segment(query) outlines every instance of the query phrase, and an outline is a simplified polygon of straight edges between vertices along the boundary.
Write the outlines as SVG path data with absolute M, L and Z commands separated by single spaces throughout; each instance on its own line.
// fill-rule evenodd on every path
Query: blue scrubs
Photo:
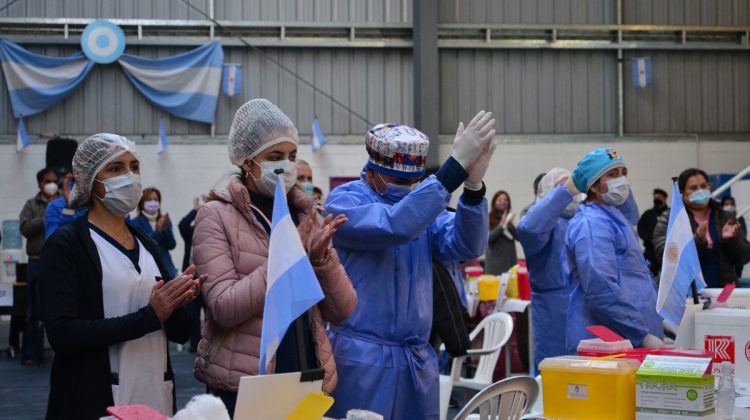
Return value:
M 413 191 L 402 195 L 387 194 L 382 196 L 371 189 L 363 178 L 336 188 L 327 199 L 326 210 L 333 215 L 345 214 L 350 220 L 339 228 L 332 241 L 357 293 L 359 306 L 345 322 L 331 324 L 329 332 L 338 374 L 338 384 L 333 396 L 335 402 L 327 416 L 342 419 L 349 409 L 367 409 L 383 415 L 385 419 L 439 418 L 439 385 L 437 359 L 428 341 L 432 322 L 432 258 L 450 262 L 475 258 L 484 252 L 488 239 L 488 210 L 486 198 L 478 205 L 471 206 L 459 201 L 455 214 L 444 211 L 450 199 L 450 193 L 434 176 L 430 176 Z
M 560 256 L 564 246 L 565 237 L 570 219 L 563 217 L 563 211 L 573 201 L 573 196 L 567 188 L 561 185 L 552 190 L 528 209 L 527 213 L 520 221 L 517 227 L 517 236 L 524 250 L 529 272 L 529 279 L 532 292 L 531 306 L 534 334 L 534 353 L 535 357 L 532 375 L 537 375 L 539 363 L 545 358 L 566 355 L 566 316 L 568 308 L 569 297 L 574 285 L 566 282 L 561 272 Z
M 567 317 L 568 329 L 566 344 L 569 353 L 574 354 L 580 340 L 594 337 L 585 330 L 588 325 L 603 325 L 629 340 L 636 347 L 640 347 L 647 333 L 663 338 L 662 318 L 655 311 L 657 291 L 644 257 L 634 225 L 619 209 L 595 203 L 580 205 L 577 215 L 570 222 L 566 236 L 564 253 L 562 257 L 563 271 L 569 282 L 576 285 L 571 295 Z

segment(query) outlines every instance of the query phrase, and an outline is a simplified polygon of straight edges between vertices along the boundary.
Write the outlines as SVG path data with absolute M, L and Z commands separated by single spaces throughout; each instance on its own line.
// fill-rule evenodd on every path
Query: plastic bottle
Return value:
M 731 362 L 721 362 L 719 384 L 716 394 L 716 416 L 717 420 L 733 420 L 735 411 L 735 388 L 732 373 L 732 368 L 733 366 Z

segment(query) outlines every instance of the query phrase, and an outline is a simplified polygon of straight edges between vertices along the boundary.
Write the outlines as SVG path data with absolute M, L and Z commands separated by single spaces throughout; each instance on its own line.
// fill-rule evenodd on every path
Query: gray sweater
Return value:
M 45 235 L 44 222 L 46 210 L 49 201 L 45 200 L 41 192 L 34 197 L 28 200 L 25 204 L 20 214 L 20 230 L 22 235 L 27 239 L 26 252 L 29 257 L 39 257 L 45 242 Z
M 505 229 L 500 224 L 490 232 L 488 247 L 485 256 L 485 273 L 497 275 L 507 271 L 517 263 L 517 258 L 515 242 L 517 240 L 516 229 L 513 223 L 509 223 Z M 508 238 L 505 233 L 506 229 L 513 239 Z

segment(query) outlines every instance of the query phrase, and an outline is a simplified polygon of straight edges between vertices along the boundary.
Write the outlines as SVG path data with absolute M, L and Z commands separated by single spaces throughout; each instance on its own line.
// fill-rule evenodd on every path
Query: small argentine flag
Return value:
M 663 257 L 663 261 L 657 300 L 656 310 L 663 318 L 675 326 L 679 326 L 685 309 L 687 296 L 692 282 L 695 281 L 698 291 L 706 287 L 702 274 L 691 225 L 676 182 L 673 183 L 672 206 L 669 221 Z
M 261 338 L 259 373 L 266 375 L 279 345 L 290 325 L 310 308 L 324 298 L 323 293 L 301 241 L 298 231 L 290 216 L 282 177 L 277 174 L 268 257 L 268 269 L 266 279 L 266 291 Z
M 17 143 L 17 153 L 19 153 L 26 147 L 30 144 L 24 123 L 23 118 L 19 118 L 18 122 Z
M 165 128 L 163 119 L 160 119 L 159 134 L 159 145 L 158 154 L 160 154 L 165 151 L 168 147 L 169 146 Z
M 651 57 L 643 57 L 641 58 L 633 58 L 632 61 L 633 84 L 635 87 L 639 87 L 643 88 L 650 85 L 652 82 L 652 72 Z
M 238 96 L 240 92 L 242 76 L 242 64 L 235 64 L 229 63 L 223 65 L 223 73 L 222 90 L 225 95 L 231 97 Z
M 325 138 L 320 128 L 319 123 L 316 116 L 313 121 L 312 128 L 312 138 L 311 143 L 313 152 L 316 152 L 326 143 Z

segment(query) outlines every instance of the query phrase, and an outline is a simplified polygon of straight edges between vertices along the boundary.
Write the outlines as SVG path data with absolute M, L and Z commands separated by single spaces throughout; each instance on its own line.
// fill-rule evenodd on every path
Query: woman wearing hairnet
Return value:
M 570 293 L 575 285 L 566 283 L 561 273 L 560 257 L 570 219 L 574 216 L 580 202 L 578 191 L 573 183 L 568 170 L 561 168 L 553 168 L 541 179 L 538 189 L 538 199 L 521 219 L 517 228 L 517 236 L 524 250 L 529 271 L 529 279 L 532 290 L 532 314 L 534 333 L 534 359 L 532 373 L 538 372 L 538 365 L 544 358 L 558 356 L 566 354 L 565 338 L 566 334 L 566 317 Z
M 580 340 L 594 338 L 585 328 L 591 325 L 603 325 L 629 340 L 636 347 L 663 347 L 662 318 L 656 312 L 656 289 L 645 261 L 633 221 L 627 218 L 617 206 L 623 206 L 632 195 L 629 188 L 625 163 L 615 150 L 608 148 L 600 148 L 589 153 L 579 162 L 572 175 L 576 189 L 587 192 L 587 198 L 569 224 L 562 258 L 563 271 L 567 284 L 576 284 L 571 296 L 568 310 L 566 346 L 569 353 L 574 355 Z
M 80 144 L 74 156 L 72 166 L 76 184 L 71 192 L 69 205 L 74 209 L 89 208 L 87 215 L 57 230 L 47 242 L 41 256 L 40 287 L 46 330 L 55 355 L 52 367 L 47 417 L 93 419 L 105 416 L 106 407 L 118 404 L 145 404 L 168 416 L 175 411 L 174 384 L 166 340 L 184 344 L 190 336 L 190 318 L 183 307 L 197 295 L 203 278 L 193 279 L 194 266 L 171 281 L 161 260 L 158 247 L 148 236 L 126 224 L 126 216 L 135 209 L 141 197 L 140 170 L 134 142 L 115 134 L 95 134 Z
M 194 371 L 197 378 L 206 384 L 209 391 L 222 399 L 231 414 L 234 410 L 241 376 L 258 375 L 261 332 L 265 300 L 269 241 L 277 172 L 282 174 L 291 216 L 297 227 L 325 296 L 323 300 L 299 317 L 280 341 L 271 373 L 296 372 L 320 367 L 324 369 L 323 391 L 330 393 L 337 385 L 336 367 L 322 321 L 342 321 L 352 313 L 357 303 L 357 297 L 351 283 L 330 243 L 338 227 L 349 220 L 343 216 L 328 216 L 319 224 L 314 200 L 296 181 L 297 130 L 292 122 L 277 106 L 265 99 L 255 99 L 246 103 L 236 112 L 228 137 L 229 158 L 240 169 L 240 173 L 231 176 L 226 185 L 211 190 L 206 204 L 197 214 L 193 239 L 194 258 L 199 272 L 209 275 L 202 289 L 207 308 L 208 316 L 198 347 Z

